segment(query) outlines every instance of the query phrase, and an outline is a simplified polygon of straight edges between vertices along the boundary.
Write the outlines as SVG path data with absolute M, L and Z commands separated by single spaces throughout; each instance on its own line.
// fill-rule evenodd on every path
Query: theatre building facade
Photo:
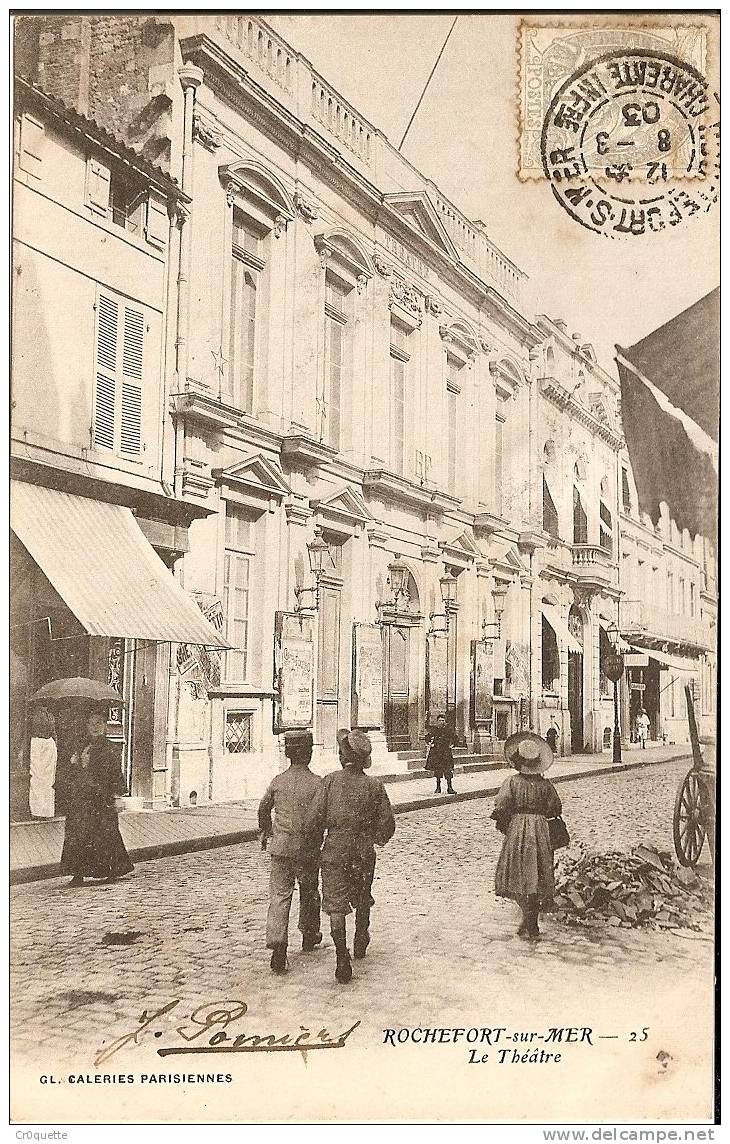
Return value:
M 523 272 L 493 243 L 483 222 L 469 220 L 264 21 L 246 15 L 103 18 L 123 30 L 116 64 L 125 92 L 107 67 L 96 18 L 58 17 L 37 50 L 38 73 L 55 93 L 75 105 L 82 86 L 57 61 L 74 34 L 106 85 L 90 110 L 129 139 L 136 123 L 135 147 L 159 149 L 161 164 L 179 179 L 173 258 L 144 252 L 154 272 L 138 267 L 135 290 L 167 287 L 169 367 L 159 417 L 166 438 L 154 475 L 185 534 L 175 551 L 177 583 L 218 626 L 228 649 L 201 655 L 183 644 L 170 662 L 176 697 L 167 706 L 166 740 L 175 760 L 175 802 L 256 797 L 282 763 L 282 731 L 299 726 L 313 727 L 316 770 L 334 767 L 337 728 L 356 724 L 371 732 L 376 770 L 404 769 L 438 713 L 448 714 L 458 743 L 471 752 L 491 752 L 518 727 L 557 728 L 560 751 L 603 750 L 612 724 L 611 694 L 602 667 L 619 616 L 623 446 L 616 381 L 600 368 L 590 345 L 561 322 L 527 313 Z M 141 491 L 152 456 L 147 452 L 133 482 Z

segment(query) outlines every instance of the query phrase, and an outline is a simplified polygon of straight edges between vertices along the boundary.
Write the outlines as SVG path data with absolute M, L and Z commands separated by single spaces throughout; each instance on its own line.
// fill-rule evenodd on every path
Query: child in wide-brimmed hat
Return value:
M 505 780 L 496 797 L 493 817 L 505 835 L 496 869 L 495 888 L 497 895 L 511 898 L 519 903 L 523 915 L 518 934 L 528 940 L 539 940 L 538 916 L 541 904 L 551 901 L 554 891 L 553 851 L 550 842 L 548 820 L 561 814 L 561 801 L 553 784 L 543 776 L 553 763 L 553 752 L 545 741 L 532 732 L 524 731 L 511 736 L 505 743 L 505 757 L 518 773 Z

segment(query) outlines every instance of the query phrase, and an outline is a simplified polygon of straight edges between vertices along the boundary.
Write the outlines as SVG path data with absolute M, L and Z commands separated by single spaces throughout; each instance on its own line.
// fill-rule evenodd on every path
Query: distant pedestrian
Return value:
M 435 727 L 426 734 L 425 740 L 430 746 L 426 762 L 426 769 L 432 771 L 436 779 L 435 793 L 441 793 L 441 785 L 442 777 L 446 779 L 448 794 L 457 794 L 452 784 L 454 764 L 452 749 L 455 737 L 452 728 L 448 726 L 444 714 L 438 714 Z
M 92 708 L 87 715 L 84 732 L 71 758 L 67 779 L 68 789 L 64 844 L 61 859 L 62 871 L 73 875 L 71 886 L 82 886 L 86 877 L 111 882 L 134 869 L 119 831 L 115 797 L 124 791 L 121 769 L 116 749 L 106 737 L 106 721 L 104 709 Z
M 636 718 L 636 737 L 641 746 L 641 749 L 645 749 L 647 739 L 649 738 L 651 723 L 646 711 L 642 706 Z
M 270 965 L 273 972 L 283 974 L 287 967 L 288 931 L 290 910 L 295 883 L 299 886 L 299 929 L 302 935 L 302 951 L 311 953 L 322 940 L 320 929 L 319 856 L 317 846 L 305 846 L 304 827 L 307 811 L 322 779 L 309 770 L 313 746 L 312 731 L 288 731 L 284 737 L 285 755 L 290 761 L 290 767 L 273 779 L 259 805 L 258 818 L 263 848 L 271 836 L 270 902 L 267 916 L 266 937 L 267 948 L 272 950 Z
M 46 707 L 40 706 L 33 711 L 31 719 L 29 807 L 32 818 L 53 818 L 55 814 L 55 787 L 57 760 L 57 746 L 55 736 L 55 723 L 52 715 Z
M 354 958 L 364 958 L 370 939 L 370 913 L 374 900 L 371 893 L 376 861 L 374 845 L 384 846 L 394 835 L 395 822 L 389 798 L 382 782 L 363 773 L 371 764 L 371 744 L 367 734 L 359 730 L 340 729 L 337 734 L 341 770 L 325 776 L 314 797 L 307 816 L 306 835 L 313 845 L 320 846 L 326 833 L 321 855 L 323 909 L 328 914 L 337 957 L 335 976 L 339 983 L 348 983 L 352 978 L 352 967 L 347 943 L 346 916 L 355 908 Z
M 493 817 L 505 835 L 496 869 L 495 886 L 496 895 L 513 899 L 520 905 L 523 917 L 517 934 L 529 940 L 539 940 L 538 916 L 541 905 L 548 903 L 554 895 L 553 851 L 551 846 L 548 820 L 561 814 L 561 801 L 552 783 L 542 776 L 553 763 L 553 753 L 545 741 L 532 732 L 524 731 L 512 735 L 505 743 L 505 757 L 518 772 L 505 780 L 496 797 Z
M 554 755 L 558 754 L 558 747 L 560 732 L 560 726 L 553 717 L 546 733 L 545 738 L 547 743 Z

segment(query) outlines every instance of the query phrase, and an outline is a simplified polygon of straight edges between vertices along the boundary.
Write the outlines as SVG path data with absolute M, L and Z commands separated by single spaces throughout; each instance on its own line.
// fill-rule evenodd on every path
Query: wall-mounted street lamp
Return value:
M 490 641 L 494 641 L 499 640 L 501 633 L 501 624 L 500 620 L 490 622 L 484 619 L 481 626 L 482 635 L 481 636 L 481 641 L 486 644 Z
M 611 645 L 611 652 L 606 657 L 603 670 L 608 678 L 613 681 L 614 697 L 614 719 L 612 763 L 617 766 L 622 763 L 622 754 L 619 721 L 618 690 L 618 683 L 624 672 L 624 659 L 620 650 L 622 643 L 620 631 L 616 624 L 612 622 L 606 633 Z
M 428 634 L 435 636 L 448 636 L 451 610 L 456 600 L 457 584 L 457 579 L 446 567 L 444 575 L 439 580 L 441 598 L 445 610 L 441 613 L 430 613 L 431 626 Z M 435 625 L 434 621 L 440 621 L 439 627 Z
M 409 597 L 408 586 L 409 570 L 406 564 L 402 561 L 399 553 L 395 553 L 393 558 L 387 567 L 388 575 L 386 581 L 389 591 L 387 599 L 377 601 L 375 606 L 378 614 L 377 624 L 383 623 L 383 613 L 387 611 L 399 612 L 401 601 L 407 601 Z
M 294 589 L 297 603 L 295 608 L 297 612 L 306 608 L 317 610 L 319 606 L 319 595 L 320 579 L 327 563 L 331 563 L 332 559 L 330 547 L 322 536 L 322 529 L 316 526 L 314 539 L 307 546 L 310 570 L 315 579 L 315 584 L 311 586 L 304 586 L 296 585 Z M 302 597 L 307 593 L 312 593 L 314 597 L 314 602 L 310 604 L 302 604 Z

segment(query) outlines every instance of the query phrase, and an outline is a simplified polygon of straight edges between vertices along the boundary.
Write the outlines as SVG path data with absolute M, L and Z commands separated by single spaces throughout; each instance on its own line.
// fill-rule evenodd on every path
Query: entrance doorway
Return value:
M 574 754 L 584 751 L 584 657 L 583 652 L 570 650 L 568 656 L 568 703 L 571 725 L 571 749 Z M 570 610 L 568 621 L 569 630 L 583 649 L 584 643 L 584 625 L 579 611 L 573 606 Z
M 656 660 L 649 658 L 648 666 L 644 668 L 629 668 L 629 707 L 630 735 L 633 741 L 635 733 L 636 719 L 642 706 L 646 711 L 650 722 L 649 738 L 653 740 L 660 738 L 661 734 L 659 715 L 660 674 L 659 665 Z
M 411 628 L 388 623 L 384 628 L 385 729 L 388 750 L 406 750 L 412 747 L 409 722 L 409 692 L 410 648 Z

